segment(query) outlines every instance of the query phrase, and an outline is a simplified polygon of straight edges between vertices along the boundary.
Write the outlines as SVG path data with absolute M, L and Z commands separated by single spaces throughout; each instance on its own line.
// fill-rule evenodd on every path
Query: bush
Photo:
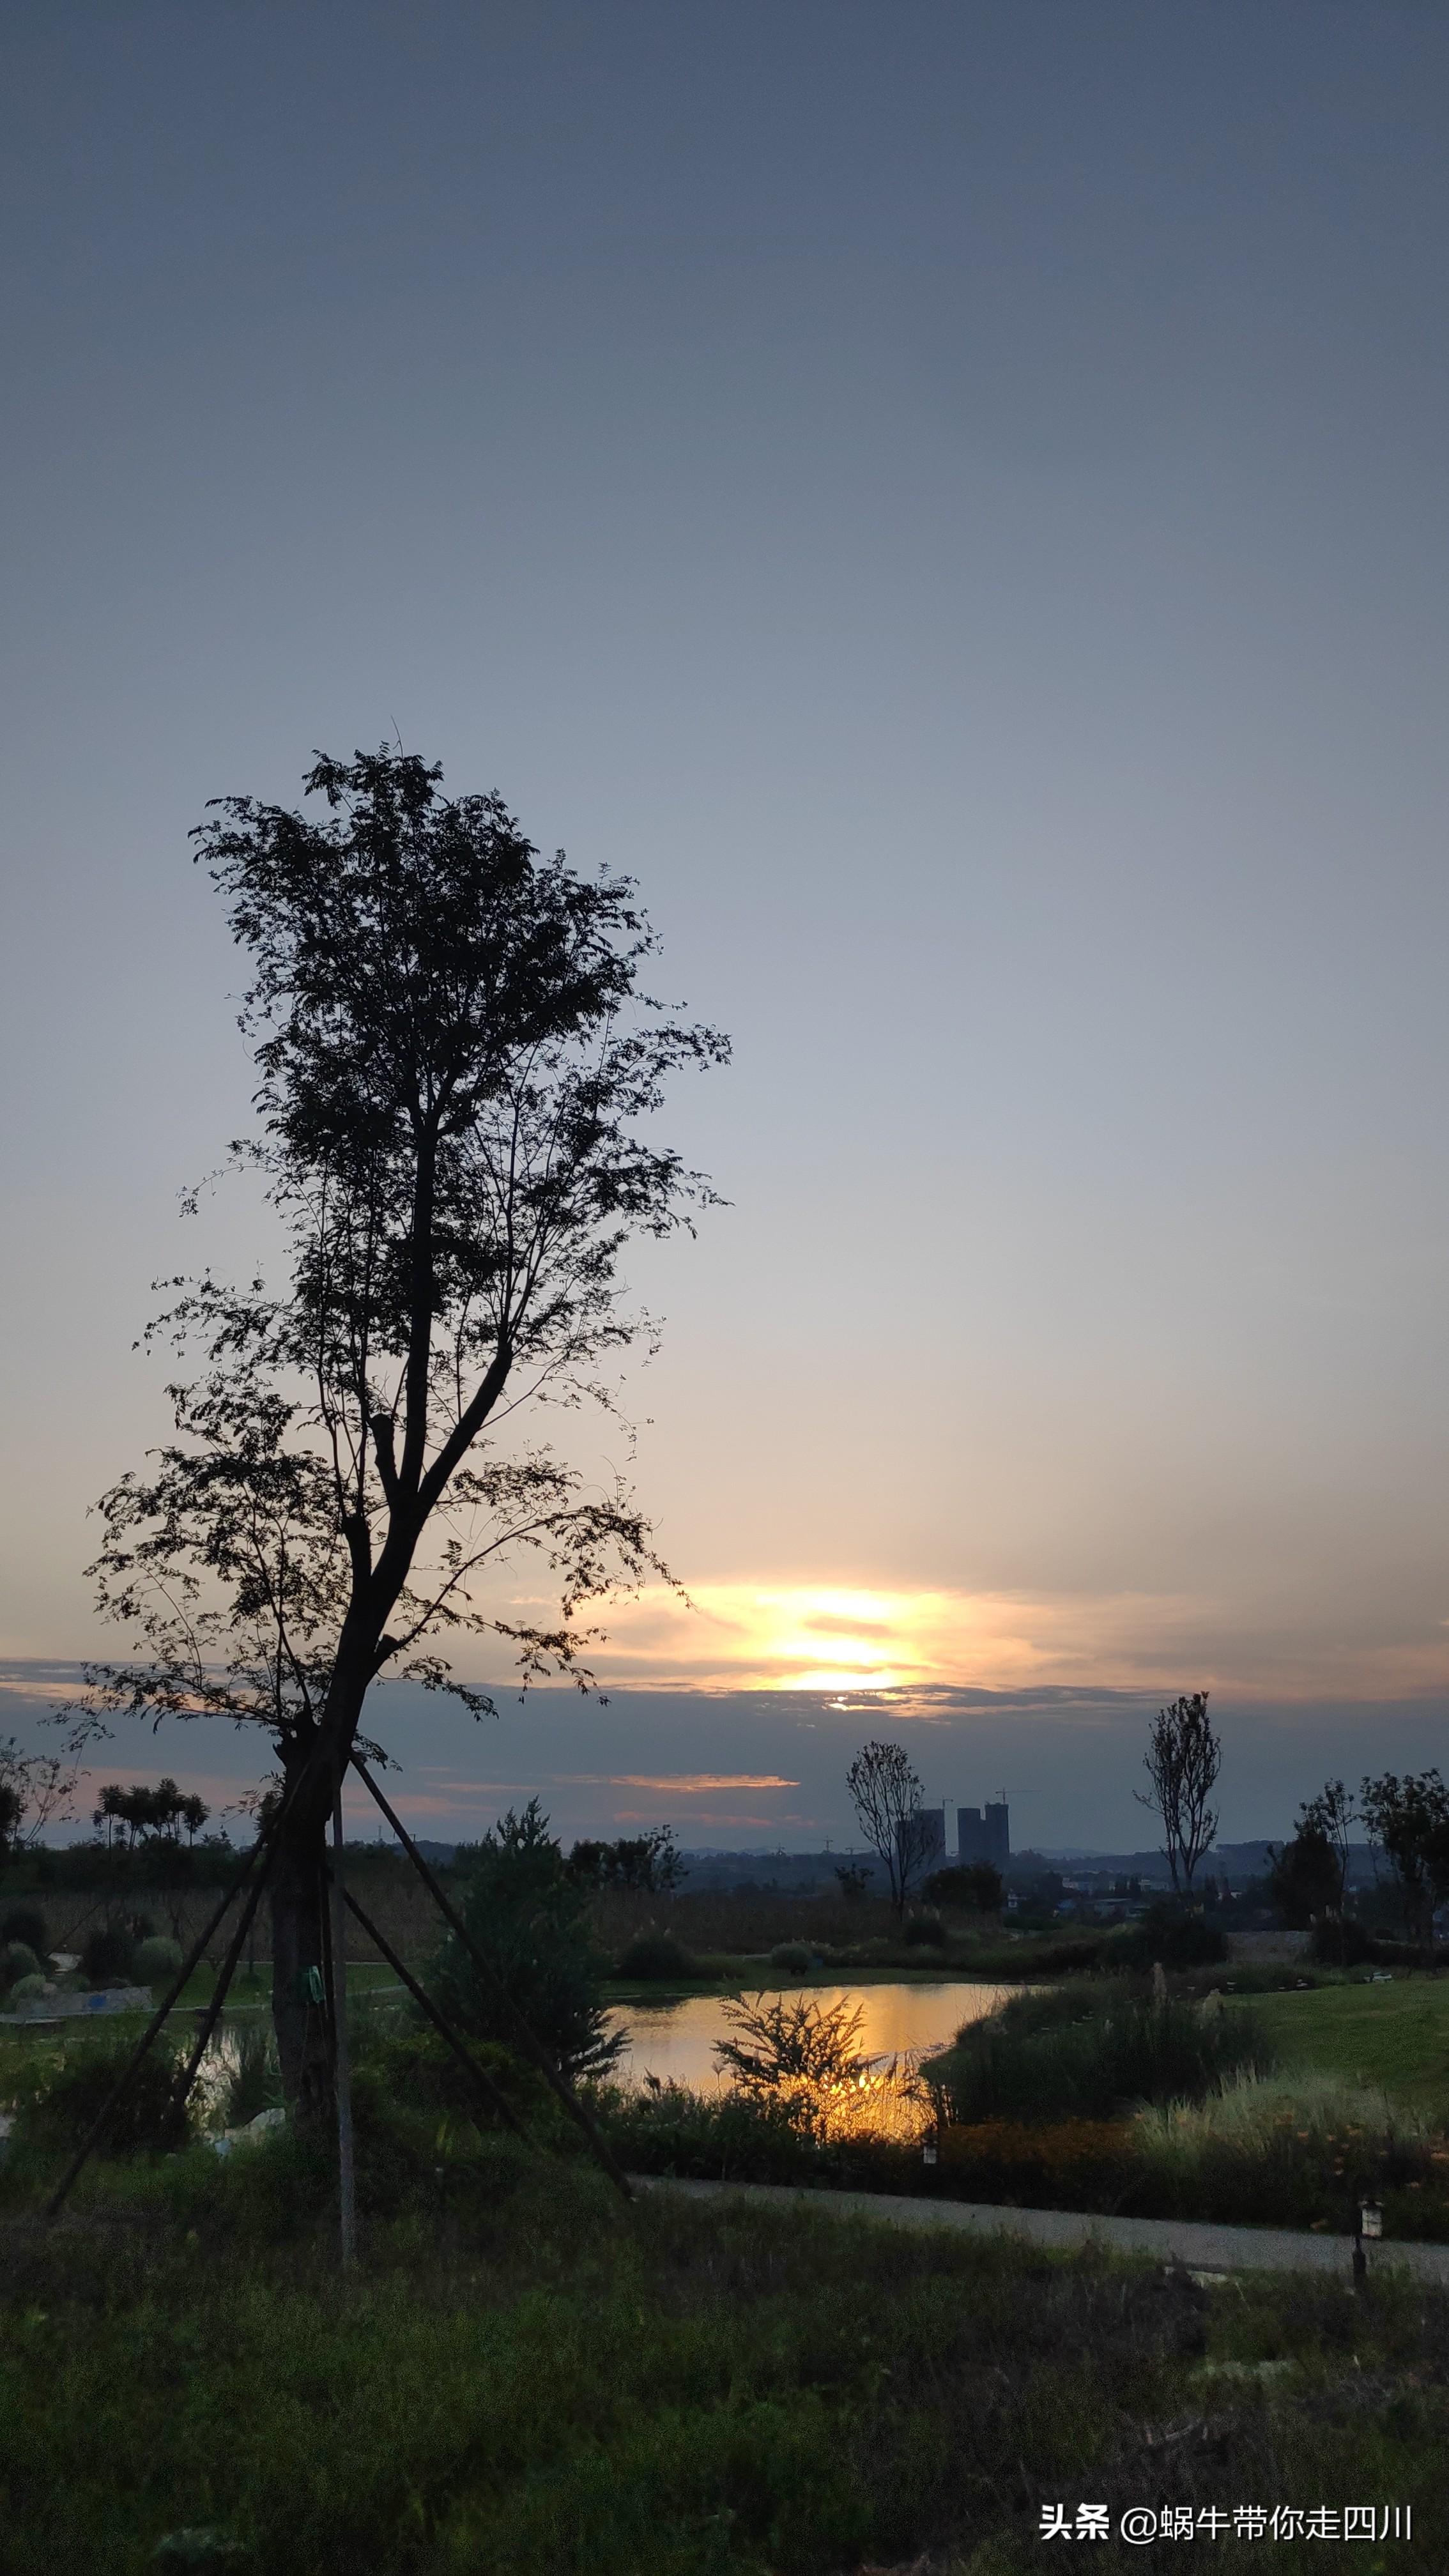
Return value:
M 1332 1965 L 1353 1966 L 1365 1964 L 1374 1956 L 1378 1946 L 1362 1923 L 1349 1915 L 1341 1919 L 1317 1918 L 1312 1927 L 1310 1954 L 1319 1963 Z
M 1116 1953 L 1126 1964 L 1148 1968 L 1159 1961 L 1166 1967 L 1181 1968 L 1224 1963 L 1230 1955 L 1227 1934 L 1199 1912 L 1194 1912 L 1178 1904 L 1166 1902 L 1152 1907 L 1139 1924 L 1120 1941 Z
M 117 1926 L 101 1925 L 93 1929 L 85 1942 L 81 1962 L 83 1975 L 88 1986 L 98 1988 L 112 1982 L 125 1982 L 129 1973 L 133 1943 L 131 1935 Z
M 1044 2126 L 997 2120 L 966 2126 L 949 2126 L 938 2134 L 939 2186 L 951 2196 L 1001 2205 L 1069 2209 L 1114 2208 L 1129 2195 L 1135 2175 L 1133 2126 L 1124 2122 L 1075 2118 Z
M 1095 1991 L 1019 1996 L 988 2017 L 963 2029 L 950 2052 L 926 2071 L 948 2091 L 954 2119 L 963 2122 L 1104 2120 L 1142 2101 L 1201 2100 L 1237 2070 L 1264 2064 L 1269 2054 L 1254 2021 L 1240 2008 L 1211 2015 L 1185 2001 L 1162 2005 L 1123 1984 L 1104 1984 Z
M 588 1891 L 571 1873 L 536 1798 L 518 1816 L 510 1811 L 473 1851 L 457 1903 L 471 1941 L 497 1975 L 484 1980 L 456 1936 L 449 1934 L 434 1964 L 438 1999 L 464 2033 L 508 2046 L 516 2040 L 517 2014 L 567 2071 L 596 2072 L 610 2064 L 623 2045 L 622 2035 L 611 2032 L 601 1990 L 608 1964 L 590 1929 Z
M 23 2143 L 60 2151 L 74 2150 L 88 2134 L 130 2055 L 129 2049 L 105 2047 L 88 2040 L 50 2057 L 36 2077 L 32 2091 L 18 2105 L 17 2134 Z M 188 2132 L 187 2112 L 176 2112 L 171 2099 L 178 2061 L 170 2052 L 154 2047 L 138 2067 L 128 2092 L 99 2141 L 97 2153 L 109 2157 L 176 2149 L 185 2143 Z
M 280 2104 L 282 2097 L 274 2037 L 265 2025 L 255 2024 L 240 2031 L 235 2043 L 235 2060 L 222 2096 L 224 2128 L 242 2127 L 263 2112 Z
M 0 1954 L 0 1990 L 7 1989 L 22 1979 L 42 1976 L 41 1962 L 33 1946 L 17 1937 L 7 1940 Z
M 419 2021 L 392 2031 L 364 2050 L 363 2065 L 377 2080 L 384 2098 L 487 2131 L 505 2126 L 502 2112 L 488 2105 L 455 2056 L 436 2032 Z M 528 2063 L 497 2043 L 481 2041 L 472 2044 L 471 2054 L 514 2115 L 526 2122 L 532 2134 L 556 2126 L 563 2116 L 545 2080 Z
M 48 1981 L 38 1970 L 21 1976 L 11 1990 L 9 2001 L 17 2005 L 25 2002 L 42 1999 L 48 1991 Z
M 181 1968 L 183 1955 L 179 1942 L 167 1936 L 151 1936 L 139 1942 L 130 1959 L 130 1973 L 136 1983 L 150 1985 L 170 1982 Z
M 785 1971 L 799 1975 L 807 1974 L 812 1964 L 811 1952 L 804 1943 L 787 1941 L 776 1944 L 769 1953 L 770 1964 Z
M 790 2002 L 758 1996 L 726 2002 L 722 2015 L 735 2036 L 717 2043 L 714 2054 L 721 2071 L 730 2071 L 736 2084 L 752 2092 L 776 2092 L 796 2081 L 822 2089 L 847 2084 L 862 2074 L 868 2062 L 857 2046 L 865 2008 L 842 2001 L 830 2008 L 806 1996 Z
M 946 1928 L 939 1914 L 932 1911 L 920 1910 L 907 1915 L 903 1930 L 903 1939 L 908 1946 L 942 1947 L 946 1940 Z
M 38 1908 L 21 1905 L 11 1907 L 0 1920 L 0 1949 L 16 1942 L 23 1944 L 36 1954 L 37 1964 L 48 1956 L 49 1944 L 45 1920 Z
M 923 1894 L 932 1905 L 977 1912 L 999 1913 L 1003 1904 L 1004 1886 L 1001 1874 L 988 1861 L 948 1866 L 932 1874 L 924 1883 Z
M 690 1979 L 696 1972 L 696 1962 L 673 1934 L 646 1929 L 634 1937 L 617 1961 L 620 1978 L 643 1981 L 676 1981 Z

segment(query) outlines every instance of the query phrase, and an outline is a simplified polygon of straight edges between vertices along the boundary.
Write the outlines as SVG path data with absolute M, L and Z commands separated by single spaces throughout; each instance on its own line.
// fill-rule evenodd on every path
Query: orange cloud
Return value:
M 691 1585 L 691 1607 L 664 1593 L 609 1606 L 606 1638 L 589 1657 L 602 1682 L 632 1689 L 787 1690 L 858 1696 L 889 1691 L 897 1714 L 912 1715 L 911 1694 L 947 1687 L 1018 1691 L 1039 1688 L 1166 1690 L 1194 1687 L 1245 1690 L 1279 1700 L 1392 1696 L 1449 1688 L 1449 1649 L 1442 1626 L 1426 1621 L 1409 1637 L 1378 1633 L 1370 1622 L 1331 1633 L 1265 1585 L 1261 1599 L 1249 1604 L 1191 1595 L 1123 1591 L 1098 1595 L 875 1589 L 704 1582 Z
M 1009 1688 L 1059 1682 L 1142 1683 L 1144 1652 L 1169 1675 L 1184 1632 L 1203 1622 L 1204 1603 L 1142 1595 L 1053 1600 L 947 1591 L 888 1591 L 705 1583 L 691 1587 L 692 1610 L 672 1596 L 651 1596 L 611 1608 L 608 1641 L 591 1657 L 601 1678 L 636 1687 L 770 1688 L 821 1691 L 892 1690 L 946 1684 Z
M 747 1791 L 794 1789 L 801 1785 L 799 1781 L 775 1775 L 676 1774 L 672 1775 L 578 1775 L 556 1774 L 552 1777 L 562 1786 L 617 1786 L 690 1795 L 734 1790 Z

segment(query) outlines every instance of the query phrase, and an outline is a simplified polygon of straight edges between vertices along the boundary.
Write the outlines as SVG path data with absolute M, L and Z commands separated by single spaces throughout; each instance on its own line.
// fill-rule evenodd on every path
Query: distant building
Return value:
M 1010 1861 L 1009 1806 L 1004 1802 L 985 1805 L 984 1809 L 962 1806 L 958 1808 L 958 1856 L 962 1865 L 985 1862 L 1003 1871 Z
M 985 1862 L 1004 1872 L 1010 1860 L 1009 1809 L 1005 1802 L 987 1804 L 984 1809 L 961 1806 L 957 1812 L 957 1857 L 962 1865 Z M 911 1851 L 912 1875 L 930 1873 L 946 1865 L 949 1857 L 947 1805 L 913 1810 Z M 904 1850 L 906 1827 L 898 1829 L 898 1847 Z
M 943 1865 L 946 1857 L 946 1810 L 944 1806 L 936 1808 L 921 1808 L 913 1811 L 912 1824 L 917 1830 L 912 1835 L 910 1853 L 913 1877 L 919 1871 L 932 1871 Z M 898 1848 L 904 1850 L 906 1829 L 903 1825 L 898 1831 Z M 924 1843 L 917 1837 L 923 1834 Z

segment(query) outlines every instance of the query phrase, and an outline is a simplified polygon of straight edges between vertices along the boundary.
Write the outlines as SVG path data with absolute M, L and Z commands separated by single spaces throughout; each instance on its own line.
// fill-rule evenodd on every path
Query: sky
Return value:
M 1010 1790 L 1016 1841 L 1131 1846 L 1143 1719 L 1165 1694 L 1208 1686 L 1224 1730 L 1223 1833 L 1280 1832 L 1325 1771 L 1439 1760 L 1449 1683 L 1444 767 L 1449 21 L 1435 5 L 1117 6 L 1117 0 L 652 5 L 88 6 L 16 0 L 0 84 L 3 804 L 0 1725 L 30 1737 L 74 1666 L 113 1643 L 90 1614 L 88 1506 L 167 1426 L 157 1367 L 134 1352 L 156 1275 L 253 1259 L 257 1209 L 222 1189 L 187 1230 L 177 1202 L 249 1121 L 238 958 L 185 838 L 215 794 L 297 800 L 310 755 L 402 738 L 462 789 L 498 788 L 539 847 L 635 873 L 663 939 L 666 990 L 734 1034 L 735 1066 L 672 1095 L 667 1130 L 730 1203 L 630 1271 L 666 1337 L 634 1388 L 638 1484 L 695 1610 L 654 1598 L 619 1616 L 598 1664 L 609 1707 L 543 1693 L 486 1738 L 431 1705 L 397 1721 L 415 1814 L 478 1824 L 532 1785 L 575 1832 L 647 1809 L 699 1844 L 849 1838 L 843 1761 L 866 1731 L 908 1740 L 934 1795 Z M 178 1769 L 225 1788 L 250 1745 L 119 1743 L 114 1770 Z M 605 1478 L 620 1460 L 588 1431 L 580 1465 Z

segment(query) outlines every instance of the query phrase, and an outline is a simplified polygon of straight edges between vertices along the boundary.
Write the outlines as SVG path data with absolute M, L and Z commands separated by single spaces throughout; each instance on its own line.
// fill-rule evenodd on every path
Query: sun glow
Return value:
M 824 1585 L 691 1583 L 688 1603 L 660 1593 L 609 1606 L 607 1640 L 590 1659 L 602 1677 L 624 1686 L 799 1690 L 845 1696 L 945 1686 L 1016 1688 L 1085 1682 L 1136 1686 L 1176 1669 L 1185 1641 L 1205 1623 L 1202 1602 L 1144 1595 L 1042 1597 L 943 1590 L 892 1590 Z

